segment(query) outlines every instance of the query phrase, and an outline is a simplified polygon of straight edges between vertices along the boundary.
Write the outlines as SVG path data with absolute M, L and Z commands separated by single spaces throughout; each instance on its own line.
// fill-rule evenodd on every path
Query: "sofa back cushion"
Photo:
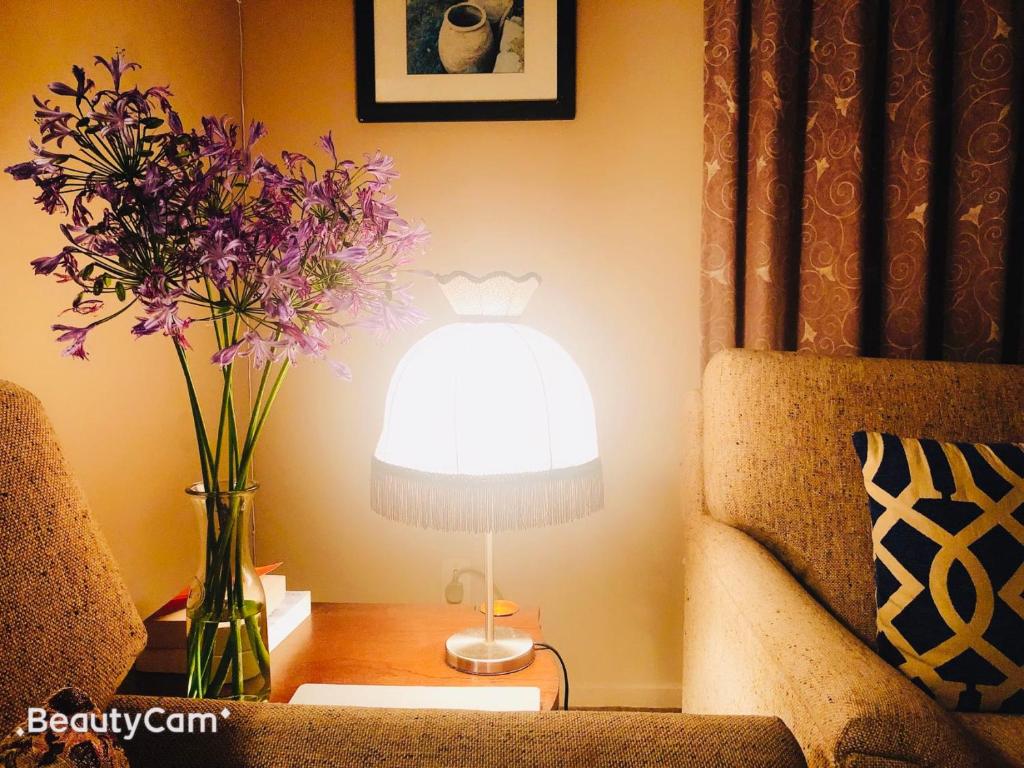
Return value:
M 145 643 L 145 632 L 110 552 L 70 472 L 51 425 L 36 397 L 9 382 L 0 381 L 0 652 L 0 732 L 7 732 L 26 717 L 26 707 L 35 706 L 55 690 L 71 685 L 90 691 L 99 707 L 103 707 Z
M 860 465 L 850 439 L 859 429 L 963 442 L 1019 442 L 1024 440 L 1024 367 L 857 358 L 833 358 L 804 354 L 732 350 L 720 353 L 706 367 L 703 386 L 704 503 L 709 514 L 750 534 L 776 555 L 831 612 L 866 643 L 875 644 L 875 600 L 870 517 L 865 499 Z

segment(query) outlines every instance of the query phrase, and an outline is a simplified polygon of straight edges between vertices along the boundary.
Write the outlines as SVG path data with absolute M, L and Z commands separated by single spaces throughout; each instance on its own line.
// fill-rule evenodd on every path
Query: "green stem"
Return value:
M 270 411 L 276 399 L 291 364 L 290 360 L 285 359 L 281 366 L 265 402 L 260 411 L 250 422 L 249 430 L 239 462 L 238 481 L 240 485 L 236 486 L 236 490 L 241 490 L 251 462 L 254 450 Z
M 216 638 L 216 625 L 211 626 L 205 619 L 209 614 L 202 608 L 197 620 L 190 625 L 189 638 L 189 673 L 188 696 L 199 698 L 204 697 L 209 689 L 206 679 L 208 671 L 212 663 L 214 647 Z
M 244 678 L 243 667 L 241 629 L 242 620 L 237 618 L 230 619 L 231 633 L 231 638 L 233 646 L 232 652 L 229 653 L 227 648 L 225 648 L 225 655 L 230 655 L 232 662 L 232 687 L 234 696 L 240 696 L 243 691 Z
M 178 340 L 174 338 L 174 344 L 186 382 L 198 445 L 204 488 L 208 493 L 211 489 L 211 478 L 210 471 L 213 464 L 201 409 L 184 350 Z
M 268 361 L 263 368 L 255 397 L 252 402 L 248 425 L 246 433 L 245 444 L 247 444 L 251 438 L 257 419 L 257 417 L 272 366 L 272 361 Z
M 244 491 L 255 448 L 290 366 L 289 360 L 276 366 L 270 361 L 264 368 L 243 443 L 238 434 L 233 391 L 234 385 L 233 366 L 225 366 L 224 370 L 215 450 L 211 451 L 211 444 L 184 349 L 177 341 L 176 349 L 188 389 L 207 497 L 207 532 L 205 593 L 202 605 L 197 607 L 187 643 L 190 696 L 198 697 L 228 695 L 239 697 L 245 694 L 245 654 L 247 638 L 263 677 L 269 675 L 270 656 L 260 630 L 260 613 L 248 616 L 243 585 L 246 531 L 242 530 L 243 500 L 239 497 L 226 498 L 217 494 L 223 459 L 228 461 L 227 491 Z M 235 342 L 238 326 L 237 318 L 233 329 L 215 319 L 219 345 Z M 221 620 L 229 622 L 228 636 L 222 652 L 218 653 L 217 628 Z
M 233 366 L 229 364 L 223 369 L 223 380 L 220 413 L 214 457 L 213 474 L 219 483 L 220 475 L 219 471 L 222 454 L 223 442 L 227 428 L 226 420 L 229 412 L 229 404 L 231 396 L 233 377 Z M 229 481 L 228 489 L 233 488 L 233 483 Z M 229 472 L 234 472 L 229 461 Z
M 234 488 L 236 485 L 236 473 L 238 453 L 236 419 L 233 398 L 233 390 L 228 392 L 227 405 L 228 447 L 229 488 Z
M 228 455 L 229 477 L 229 488 L 234 488 L 236 483 L 237 435 L 234 406 L 233 383 L 233 376 L 234 364 L 228 366 L 228 376 L 232 380 L 226 383 L 227 397 L 226 397 L 224 418 L 228 426 Z M 228 335 L 228 323 L 226 315 L 222 318 L 223 332 L 227 345 L 234 345 L 238 341 L 239 317 L 236 313 L 230 333 Z
M 231 660 L 231 646 L 235 638 L 229 637 L 228 645 L 217 667 L 212 676 L 206 689 L 212 696 L 216 697 L 222 688 L 227 675 Z
M 240 615 L 244 616 L 245 611 L 244 601 L 243 578 L 243 546 L 247 535 L 247 531 L 243 530 L 241 525 L 237 525 L 235 533 L 235 541 L 234 564 L 235 568 L 234 579 L 234 596 L 235 605 Z M 239 510 L 239 522 L 242 519 Z
M 259 618 L 259 614 L 246 617 L 246 626 L 249 636 L 251 645 L 255 654 L 262 673 L 266 675 L 270 667 L 270 654 L 263 640 L 260 629 Z M 267 607 L 264 603 L 263 612 L 267 613 Z

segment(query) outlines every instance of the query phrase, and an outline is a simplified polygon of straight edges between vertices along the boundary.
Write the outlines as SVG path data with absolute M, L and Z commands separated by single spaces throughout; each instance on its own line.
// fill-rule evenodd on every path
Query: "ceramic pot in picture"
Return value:
M 513 0 L 476 0 L 476 4 L 480 6 L 485 12 L 490 23 L 496 28 L 504 19 L 510 10 L 513 4 Z
M 442 64 L 448 73 L 457 74 L 475 73 L 489 71 L 489 65 L 493 59 L 494 37 L 486 12 L 476 3 L 464 2 L 452 6 L 446 11 L 439 35 L 438 44 L 438 53 Z

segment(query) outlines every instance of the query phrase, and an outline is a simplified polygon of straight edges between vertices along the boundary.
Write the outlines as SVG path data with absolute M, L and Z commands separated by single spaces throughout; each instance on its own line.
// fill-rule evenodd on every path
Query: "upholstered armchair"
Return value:
M 221 721 L 216 735 L 138 734 L 124 745 L 134 768 L 261 768 L 351 766 L 447 766 L 594 766 L 711 768 L 715 767 L 798 768 L 804 764 L 795 741 L 779 719 L 756 717 L 702 717 L 673 714 L 593 712 L 497 713 L 348 709 L 277 704 L 230 703 L 231 718 Z M 0 732 L 9 732 L 56 689 L 72 684 L 88 692 L 99 706 L 134 712 L 158 705 L 170 712 L 220 712 L 225 702 L 114 696 L 115 689 L 145 643 L 144 629 L 112 556 L 70 472 L 40 403 L 25 390 L 0 380 L 0 662 Z
M 949 440 L 1020 441 L 1024 438 L 1024 367 L 830 358 L 799 354 L 729 351 L 713 358 L 703 380 L 702 428 L 704 513 L 695 518 L 688 536 L 683 683 L 685 712 L 777 715 L 792 729 L 811 767 L 954 766 L 1024 766 L 1024 717 L 948 713 L 874 652 L 875 614 L 871 527 L 859 463 L 851 444 L 851 434 L 860 429 Z

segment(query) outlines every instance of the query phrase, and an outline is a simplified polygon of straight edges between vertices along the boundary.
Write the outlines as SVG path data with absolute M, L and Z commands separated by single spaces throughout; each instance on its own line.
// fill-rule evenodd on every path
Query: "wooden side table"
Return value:
M 455 671 L 445 664 L 444 640 L 456 630 L 484 622 L 481 614 L 466 606 L 335 603 L 313 603 L 312 615 L 271 653 L 271 702 L 287 702 L 302 683 L 323 683 L 369 685 L 468 686 L 533 686 L 541 690 L 541 708 L 549 711 L 559 704 L 560 668 L 550 652 L 538 651 L 533 665 L 513 674 L 496 676 L 474 676 Z M 132 670 L 119 690 L 122 694 L 185 695 L 185 676 L 142 673 Z M 542 640 L 538 610 L 523 610 L 511 617 L 497 618 L 495 623 L 529 632 L 537 642 Z

